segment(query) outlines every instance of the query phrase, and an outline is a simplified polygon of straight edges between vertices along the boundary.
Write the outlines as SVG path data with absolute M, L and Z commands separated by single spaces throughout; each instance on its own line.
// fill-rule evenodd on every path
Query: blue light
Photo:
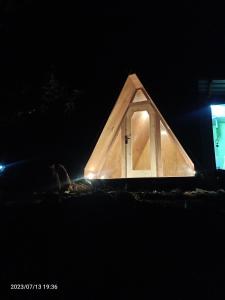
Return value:
M 3 172 L 5 168 L 5 166 L 1 164 L 0 165 L 0 172 Z

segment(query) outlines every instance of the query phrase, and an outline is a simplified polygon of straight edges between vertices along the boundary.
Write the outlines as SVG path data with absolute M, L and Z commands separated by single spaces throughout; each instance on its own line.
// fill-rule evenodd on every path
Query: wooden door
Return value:
M 129 108 L 126 115 L 125 122 L 125 160 L 126 176 L 124 176 L 128 178 L 137 177 L 155 177 L 157 172 L 156 171 L 156 159 L 155 136 L 154 126 L 155 122 L 155 114 L 149 103 L 132 103 Z

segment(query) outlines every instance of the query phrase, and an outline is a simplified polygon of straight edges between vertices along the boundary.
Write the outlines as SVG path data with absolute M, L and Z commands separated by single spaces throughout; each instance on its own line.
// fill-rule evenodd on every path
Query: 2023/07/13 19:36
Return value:
M 58 284 L 51 284 L 35 283 L 29 283 L 23 284 L 19 283 L 21 284 L 10 284 L 10 289 L 13 290 L 57 290 L 58 288 Z

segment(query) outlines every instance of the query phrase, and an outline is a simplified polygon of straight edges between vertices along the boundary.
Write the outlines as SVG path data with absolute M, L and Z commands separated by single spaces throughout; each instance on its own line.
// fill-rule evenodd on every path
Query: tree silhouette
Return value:
M 57 104 L 62 96 L 62 87 L 60 87 L 59 83 L 55 78 L 55 76 L 53 72 L 50 74 L 50 78 L 47 83 L 42 86 L 41 91 L 42 89 L 41 98 L 41 104 L 39 108 L 41 112 L 42 113 L 46 113 L 51 107 L 52 106 Z
M 60 84 L 58 80 L 57 81 L 53 72 L 50 74 L 50 78 L 49 80 L 42 88 L 41 103 L 39 108 L 40 112 L 44 114 L 48 113 L 58 115 L 71 116 L 72 114 L 75 110 L 78 100 L 81 94 L 80 90 L 74 89 L 70 90 L 69 88 L 64 86 Z

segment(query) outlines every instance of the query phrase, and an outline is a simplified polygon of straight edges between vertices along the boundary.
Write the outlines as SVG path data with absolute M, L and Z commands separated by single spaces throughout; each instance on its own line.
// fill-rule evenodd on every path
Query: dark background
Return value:
M 136 73 L 190 156 L 199 168 L 203 152 L 209 151 L 204 142 L 209 134 L 200 121 L 211 99 L 198 97 L 197 80 L 204 79 L 225 78 L 225 31 L 224 10 L 215 3 L 201 5 L 191 1 L 183 1 L 179 4 L 171 2 L 167 3 L 115 1 L 106 3 L 78 1 L 23 1 L 7 0 L 0 3 L 0 162 L 16 162 L 15 167 L 44 158 L 65 164 L 73 178 L 80 175 L 103 127 L 128 74 Z M 32 295 L 43 295 L 37 291 L 10 290 L 10 283 L 48 283 L 58 284 L 58 291 L 48 291 L 48 296 L 62 295 L 63 299 L 71 299 L 70 293 L 75 294 L 77 299 L 224 299 L 225 258 L 224 235 L 225 231 L 224 216 L 224 191 L 210 192 L 198 191 L 194 198 L 190 192 L 185 194 L 177 188 L 169 193 L 155 191 L 154 180 L 148 182 L 148 189 L 155 192 L 113 192 L 93 191 L 81 194 L 31 194 L 19 189 L 22 180 L 27 190 L 30 183 L 32 188 L 34 168 L 26 178 L 15 172 L 13 177 L 17 185 L 6 182 L 1 183 L 0 198 L 0 235 L 1 239 L 0 268 L 1 293 L 5 291 L 10 296 L 31 299 Z M 28 112 L 39 108 L 43 100 L 43 89 L 48 83 L 52 73 L 60 86 L 81 91 L 71 116 L 60 113 L 61 106 L 53 107 L 45 114 Z M 182 178 L 172 181 L 173 186 L 181 188 L 178 181 L 185 183 Z M 171 188 L 169 184 L 159 180 L 163 190 Z M 213 182 L 210 177 L 210 189 L 218 189 L 218 184 L 212 188 Z M 40 172 L 35 178 L 40 181 Z
M 1 160 L 8 161 L 31 159 L 45 155 L 63 162 L 74 176 L 81 173 L 125 81 L 129 74 L 136 73 L 198 168 L 202 167 L 202 143 L 200 119 L 201 113 L 208 101 L 199 101 L 197 90 L 197 80 L 202 79 L 225 78 L 225 23 L 222 7 L 208 4 L 199 5 L 191 1 L 184 1 L 180 4 L 151 2 L 147 4 L 141 1 L 137 3 L 115 1 L 104 3 L 46 1 L 42 3 L 35 1 L 11 1 L 0 1 L 0 33 L 1 37 L 0 58 L 0 112 L 1 118 L 7 117 L 10 121 L 1 126 Z M 52 72 L 60 84 L 81 91 L 82 95 L 78 101 L 73 117 L 69 119 L 60 116 L 57 118 L 50 116 L 45 121 L 36 117 L 35 121 L 15 121 L 13 116 L 19 111 L 37 106 L 41 97 L 41 88 L 48 80 Z

